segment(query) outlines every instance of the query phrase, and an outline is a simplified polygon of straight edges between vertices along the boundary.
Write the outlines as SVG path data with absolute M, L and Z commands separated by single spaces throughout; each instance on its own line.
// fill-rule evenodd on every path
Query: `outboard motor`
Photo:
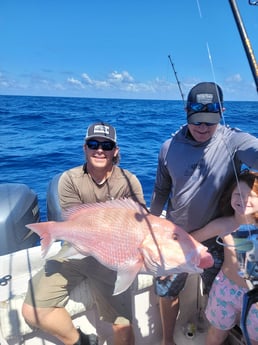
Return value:
M 7 183 L 5 184 L 0 184 L 0 255 L 4 255 L 23 249 L 35 246 L 39 244 L 39 236 L 36 234 L 31 232 L 25 225 L 31 223 L 39 222 L 40 218 L 37 195 L 25 184 Z
M 62 215 L 61 207 L 60 207 L 58 195 L 58 187 L 59 179 L 62 174 L 63 173 L 58 173 L 60 174 L 56 174 L 50 182 L 48 186 L 47 195 L 47 217 L 48 221 L 61 221 L 63 220 Z

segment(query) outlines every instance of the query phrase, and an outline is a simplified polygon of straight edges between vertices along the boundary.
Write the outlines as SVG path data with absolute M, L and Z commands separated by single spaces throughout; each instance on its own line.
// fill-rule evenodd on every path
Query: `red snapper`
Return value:
M 83 204 L 68 210 L 64 215 L 66 220 L 61 222 L 46 222 L 27 224 L 28 228 L 40 236 L 42 249 L 44 256 L 54 240 L 64 240 L 70 243 L 77 251 L 85 256 L 92 256 L 105 266 L 118 272 L 114 291 L 114 295 L 122 293 L 131 285 L 138 273 L 147 273 L 156 276 L 167 276 L 175 273 L 186 272 L 191 273 L 202 272 L 202 269 L 213 265 L 213 259 L 204 246 L 182 229 L 166 219 L 152 215 L 141 205 L 129 199 L 122 199 L 92 204 Z

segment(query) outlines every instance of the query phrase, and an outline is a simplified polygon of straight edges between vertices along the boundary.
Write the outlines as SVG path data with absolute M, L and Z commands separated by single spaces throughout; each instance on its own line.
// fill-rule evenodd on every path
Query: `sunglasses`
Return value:
M 109 151 L 113 150 L 116 145 L 114 142 L 110 141 L 98 142 L 100 141 L 94 140 L 88 140 L 86 143 L 89 149 L 96 150 L 100 147 L 105 151 Z
M 199 125 L 204 124 L 209 127 L 209 126 L 213 126 L 218 124 L 217 123 L 213 123 L 201 122 L 196 122 L 192 123 L 189 123 L 196 126 L 201 126 Z
M 216 113 L 217 112 L 221 112 L 221 107 L 220 103 L 210 103 L 206 104 L 198 103 L 190 103 L 190 101 L 187 105 L 187 109 L 188 111 L 201 112 L 212 112 Z
M 241 169 L 240 176 L 251 175 L 255 176 L 257 179 L 258 175 L 258 171 L 256 170 L 251 170 L 247 168 L 244 168 L 242 171 Z

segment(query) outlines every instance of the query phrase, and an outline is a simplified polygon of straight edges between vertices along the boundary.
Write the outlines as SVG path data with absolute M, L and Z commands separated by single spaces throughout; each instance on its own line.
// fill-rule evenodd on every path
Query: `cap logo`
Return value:
M 108 135 L 110 134 L 109 130 L 109 126 L 101 125 L 97 125 L 95 126 L 94 127 L 94 134 L 101 134 Z
M 213 103 L 213 94 L 207 93 L 203 93 L 201 94 L 197 94 L 196 97 L 197 103 L 207 104 L 212 103 Z

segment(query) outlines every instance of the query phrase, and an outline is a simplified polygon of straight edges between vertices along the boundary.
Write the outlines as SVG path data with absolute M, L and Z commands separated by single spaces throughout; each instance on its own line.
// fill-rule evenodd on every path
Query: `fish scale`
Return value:
M 117 209 L 103 209 L 98 214 L 98 219 L 95 217 L 89 217 L 86 213 L 80 216 L 75 222 L 81 222 L 80 229 L 81 227 L 86 232 L 91 242 L 88 244 L 95 247 L 97 242 L 99 244 L 95 250 L 95 254 L 101 262 L 105 262 L 112 267 L 127 260 L 138 257 L 139 253 L 138 249 L 134 246 L 137 242 L 139 246 L 147 232 L 145 228 L 142 224 L 137 224 L 137 228 L 135 228 L 135 221 L 128 222 L 128 219 L 135 219 L 136 212 L 133 210 L 122 212 L 126 210 L 120 210 L 118 214 Z M 90 233 L 91 229 L 94 233 L 94 237 L 92 237 Z M 109 231 L 111 226 L 113 226 L 113 231 Z M 95 222 L 95 228 L 92 230 L 92 227 Z M 121 224 L 126 224 L 126 226 L 121 226 Z M 80 249 L 80 245 L 76 248 Z M 105 238 L 103 238 L 105 232 Z

